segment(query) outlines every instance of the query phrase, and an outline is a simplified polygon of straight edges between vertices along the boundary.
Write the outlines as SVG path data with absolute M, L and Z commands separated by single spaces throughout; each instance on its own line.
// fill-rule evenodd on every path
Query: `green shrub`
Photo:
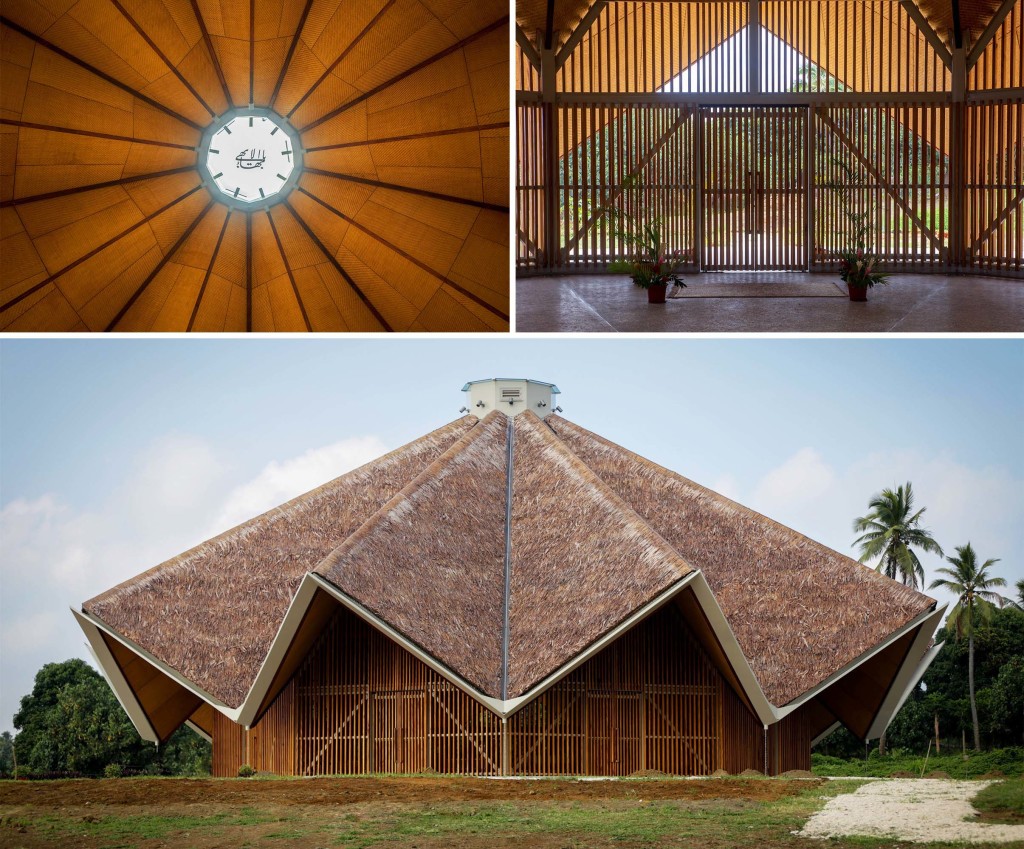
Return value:
M 124 773 L 121 764 L 117 763 L 110 763 L 105 766 L 104 771 L 104 778 L 122 778 Z
M 867 759 L 859 758 L 848 759 L 812 753 L 812 770 L 816 775 L 838 776 L 888 777 L 898 772 L 908 772 L 919 776 L 923 769 L 926 775 L 933 771 L 942 771 L 957 779 L 967 779 L 993 774 L 1001 774 L 1011 777 L 1024 777 L 1024 749 L 1016 747 L 981 752 L 967 752 L 966 756 L 959 751 L 937 755 L 932 749 L 926 761 L 925 753 L 913 754 L 902 749 L 883 756 L 873 750 Z
M 252 766 L 248 764 L 242 764 L 238 769 L 237 773 L 238 777 L 245 778 L 251 777 L 256 774 L 256 770 Z

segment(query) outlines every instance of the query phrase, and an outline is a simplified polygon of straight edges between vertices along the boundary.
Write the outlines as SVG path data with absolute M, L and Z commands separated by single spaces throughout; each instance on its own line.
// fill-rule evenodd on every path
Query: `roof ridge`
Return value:
M 514 418 L 509 417 L 507 424 L 506 492 L 505 519 L 505 547 L 502 646 L 501 691 L 503 700 L 508 699 L 508 678 L 510 635 L 510 597 L 512 553 L 511 549 L 514 447 Z
M 409 503 L 411 497 L 428 485 L 439 480 L 441 475 L 464 450 L 486 434 L 486 426 L 495 420 L 496 415 L 505 415 L 499 411 L 492 411 L 482 419 L 478 419 L 469 430 L 411 480 L 411 481 L 368 518 L 338 546 L 322 558 L 310 571 L 327 578 L 327 570 L 335 568 L 348 553 L 358 548 L 366 537 L 386 518 L 403 505 Z
M 641 528 L 647 536 L 651 537 L 654 543 L 666 549 L 688 569 L 681 576 L 699 570 L 687 561 L 673 545 L 655 529 L 630 505 L 613 491 L 609 485 L 566 444 L 558 436 L 547 421 L 548 416 L 542 419 L 530 409 L 518 414 L 517 419 L 529 414 L 538 425 L 545 425 L 534 429 L 548 445 L 562 452 L 575 472 L 598 491 L 605 500 L 616 507 Z
M 446 432 L 476 416 L 467 415 L 452 421 L 327 481 L 320 485 L 236 525 L 200 543 L 173 557 L 169 558 L 83 602 L 82 607 L 86 611 L 93 605 L 117 600 L 122 593 L 142 587 L 158 575 L 187 568 L 194 559 L 225 543 L 247 536 L 258 528 L 263 528 L 286 516 L 298 507 L 306 505 L 320 497 L 329 495 L 329 491 L 346 480 L 356 479 L 372 470 L 379 470 L 396 460 L 414 446 L 437 440 Z M 474 431 L 474 422 L 466 433 Z
M 893 580 L 880 573 L 875 569 L 829 546 L 758 511 L 719 493 L 679 473 L 579 425 L 572 421 L 553 413 L 548 418 L 556 419 L 558 423 L 563 423 L 570 428 L 581 432 L 603 445 L 624 452 L 636 460 L 640 465 L 663 472 L 708 496 L 714 501 L 729 509 L 764 521 L 776 529 L 799 539 L 816 547 L 826 550 L 863 569 L 865 574 L 895 584 L 907 591 L 935 602 L 936 600 L 915 589 Z M 559 441 L 565 444 L 556 431 L 552 429 Z M 567 450 L 573 450 L 566 445 Z

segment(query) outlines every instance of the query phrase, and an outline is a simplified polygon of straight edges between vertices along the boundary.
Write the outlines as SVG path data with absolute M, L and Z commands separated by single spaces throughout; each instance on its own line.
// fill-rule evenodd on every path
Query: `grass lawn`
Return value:
M 998 782 L 989 786 L 983 790 L 972 800 L 972 805 L 982 814 L 979 818 L 982 822 L 993 823 L 1024 824 L 1024 779 L 1012 779 Z
M 829 782 L 725 779 L 715 782 L 627 781 L 583 784 L 578 782 L 466 782 L 437 787 L 439 798 L 411 798 L 385 781 L 350 802 L 344 793 L 349 779 L 319 782 L 213 781 L 232 793 L 205 792 L 189 796 L 176 779 L 156 782 L 160 798 L 140 804 L 136 789 L 142 779 L 122 779 L 107 786 L 129 790 L 122 799 L 110 793 L 95 801 L 51 781 L 48 795 L 35 802 L 30 792 L 10 793 L 0 783 L 0 846 L 27 849 L 53 846 L 98 849 L 252 847 L 435 849 L 442 847 L 541 847 L 545 849 L 605 849 L 609 847 L 737 847 L 813 849 L 820 844 L 793 835 L 830 797 L 855 790 L 862 782 L 845 780 Z M 891 840 L 859 839 L 827 841 L 829 849 L 893 849 L 912 846 Z M 954 844 L 934 843 L 932 849 L 952 849 Z M 1020 805 L 1020 781 L 1012 792 Z

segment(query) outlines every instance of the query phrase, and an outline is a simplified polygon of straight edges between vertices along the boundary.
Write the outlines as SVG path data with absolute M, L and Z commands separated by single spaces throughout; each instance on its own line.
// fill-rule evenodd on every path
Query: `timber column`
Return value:
M 552 269 L 561 265 L 558 224 L 559 200 L 559 170 L 557 108 L 555 103 L 556 85 L 556 58 L 554 49 L 549 44 L 540 50 L 540 65 L 542 112 L 543 153 L 542 157 L 544 188 L 543 221 L 542 225 L 544 260 L 544 268 Z
M 967 50 L 961 45 L 952 50 L 951 74 L 950 145 L 950 201 L 949 242 L 947 264 L 960 270 L 971 262 L 966 220 L 967 164 L 965 156 L 966 146 L 966 104 Z

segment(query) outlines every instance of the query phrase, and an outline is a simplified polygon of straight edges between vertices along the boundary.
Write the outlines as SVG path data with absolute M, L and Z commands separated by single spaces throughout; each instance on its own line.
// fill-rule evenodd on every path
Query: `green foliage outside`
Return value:
M 0 774 L 13 775 L 16 766 L 19 775 L 57 775 L 71 773 L 91 776 L 106 775 L 108 767 L 115 764 L 123 775 L 201 775 L 210 773 L 210 744 L 187 728 L 179 729 L 164 746 L 158 747 L 141 739 L 102 676 L 80 659 L 43 665 L 37 674 L 32 692 L 23 698 L 14 719 L 17 734 L 11 741 L 9 733 L 0 739 Z
M 821 754 L 816 752 L 812 754 L 812 770 L 816 775 L 848 777 L 891 777 L 909 774 L 915 777 L 927 776 L 934 772 L 944 773 L 955 779 L 974 779 L 984 776 L 1024 777 L 1024 748 L 1010 748 L 981 752 L 968 752 L 965 757 L 960 751 L 936 756 L 933 746 L 931 752 L 912 753 L 902 749 L 892 749 L 885 755 L 879 755 L 877 750 L 872 749 L 867 759 L 850 759 Z

